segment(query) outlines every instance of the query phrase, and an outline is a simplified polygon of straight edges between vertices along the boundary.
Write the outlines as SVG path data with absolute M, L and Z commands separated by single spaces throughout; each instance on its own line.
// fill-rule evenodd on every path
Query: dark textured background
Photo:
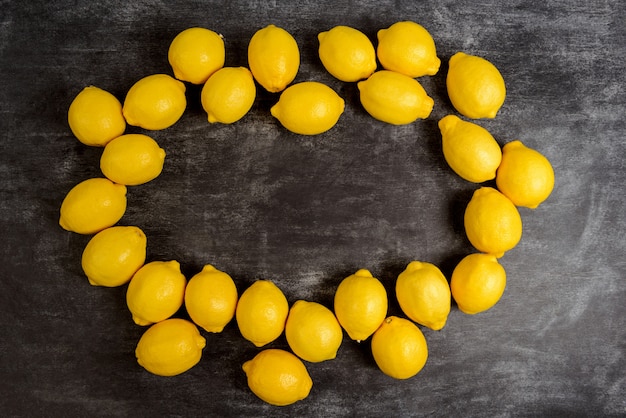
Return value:
M 626 6 L 622 1 L 270 1 L 53 1 L 0 1 L 0 258 L 0 415 L 5 416 L 422 416 L 626 416 L 625 202 Z M 202 361 L 187 373 L 170 379 L 151 375 L 136 364 L 133 351 L 144 329 L 133 324 L 125 305 L 125 287 L 112 289 L 90 287 L 80 268 L 80 255 L 89 238 L 64 231 L 57 225 L 60 203 L 69 189 L 86 178 L 99 176 L 100 149 L 83 146 L 72 135 L 65 120 L 68 106 L 82 88 L 93 83 L 123 99 L 128 88 L 141 77 L 158 72 L 172 73 L 166 59 L 168 44 L 179 31 L 196 25 L 223 33 L 227 50 L 226 66 L 247 65 L 246 44 L 256 30 L 272 22 L 293 34 L 301 49 L 302 64 L 296 81 L 315 80 L 330 84 L 346 101 L 346 109 L 337 126 L 325 134 L 309 138 L 289 134 L 268 113 L 277 96 L 260 91 L 253 109 L 243 120 L 231 126 L 209 126 L 199 104 L 199 87 L 188 88 L 188 110 L 176 126 L 151 134 L 168 153 L 162 176 L 148 184 L 128 189 L 129 207 L 120 224 L 137 225 L 148 234 L 148 260 L 179 259 L 188 278 L 209 262 L 233 276 L 241 293 L 256 278 L 272 279 L 282 288 L 291 304 L 300 297 L 330 305 L 339 280 L 363 267 L 382 280 L 390 293 L 390 314 L 400 314 L 393 292 L 394 278 L 414 259 L 436 263 L 448 277 L 456 263 L 472 250 L 463 233 L 462 214 L 475 186 L 453 175 L 442 157 L 437 120 L 453 111 L 444 89 L 448 58 L 459 50 L 486 57 L 500 69 L 508 86 L 508 98 L 495 120 L 479 121 L 503 144 L 517 138 L 548 156 L 556 170 L 556 186 L 550 198 L 535 211 L 521 210 L 524 223 L 523 241 L 500 260 L 509 274 L 502 301 L 486 313 L 468 317 L 453 306 L 446 328 L 438 332 L 424 330 L 431 356 L 422 372 L 408 381 L 394 381 L 377 370 L 366 342 L 360 346 L 345 338 L 336 360 L 307 366 L 315 383 L 308 399 L 283 409 L 264 404 L 249 391 L 240 365 L 259 351 L 241 337 L 233 321 L 222 334 L 208 335 Z M 400 20 L 417 20 L 433 34 L 443 65 L 438 75 L 420 79 L 437 104 L 428 120 L 397 127 L 374 121 L 360 107 L 356 85 L 338 82 L 325 72 L 317 56 L 317 33 L 340 24 L 356 27 L 375 40 L 376 31 Z M 287 347 L 283 336 L 270 346 Z

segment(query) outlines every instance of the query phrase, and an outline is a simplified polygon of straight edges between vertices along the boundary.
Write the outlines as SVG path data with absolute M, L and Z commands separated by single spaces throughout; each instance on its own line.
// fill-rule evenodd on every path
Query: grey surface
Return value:
M 0 416 L 426 416 L 626 416 L 625 203 L 625 3 L 620 1 L 428 1 L 375 1 L 233 2 L 104 0 L 96 2 L 44 1 L 0 1 L 0 139 Z M 412 259 L 436 263 L 448 277 L 459 258 L 473 251 L 463 233 L 462 212 L 476 186 L 455 177 L 442 158 L 437 120 L 453 111 L 445 92 L 448 57 L 460 50 L 488 58 L 501 70 L 508 87 L 508 97 L 496 120 L 480 121 L 502 144 L 517 138 L 548 156 L 556 170 L 556 186 L 550 198 L 535 211 L 521 209 L 524 225 L 522 242 L 501 259 L 509 278 L 502 301 L 486 313 L 468 317 L 453 306 L 446 328 L 438 332 L 424 330 L 431 352 L 424 371 L 408 381 L 394 381 L 377 370 L 366 343 L 359 345 L 345 338 L 335 361 L 307 365 L 315 383 L 308 399 L 283 409 L 264 404 L 249 391 L 240 365 L 259 351 L 241 337 L 233 322 L 219 335 L 209 335 L 201 363 L 185 374 L 170 379 L 151 375 L 136 364 L 133 351 L 143 329 L 133 324 L 124 302 L 125 287 L 109 289 L 91 287 L 81 272 L 80 255 L 89 237 L 66 232 L 57 225 L 59 205 L 69 189 L 81 180 L 99 175 L 100 150 L 79 144 L 66 125 L 66 113 L 72 98 L 90 83 L 123 97 L 137 79 L 156 72 L 171 72 L 166 59 L 169 42 L 181 30 L 195 25 L 210 28 L 225 35 L 228 66 L 246 65 L 246 46 L 254 31 L 270 23 L 286 28 L 299 42 L 303 61 L 297 79 L 329 83 L 346 101 L 346 110 L 335 129 L 314 138 L 287 133 L 268 113 L 277 97 L 260 91 L 253 109 L 242 121 L 230 126 L 209 126 L 199 103 L 199 88 L 188 88 L 188 111 L 173 128 L 151 134 L 168 153 L 163 175 L 148 184 L 128 189 L 129 207 L 120 224 L 140 226 L 148 235 L 148 260 L 179 259 L 188 278 L 209 262 L 233 276 L 241 293 L 255 278 L 272 279 L 291 301 L 308 298 L 332 307 L 333 291 L 342 278 L 364 267 L 383 281 L 390 294 L 390 314 L 401 314 L 393 296 L 394 279 Z M 400 20 L 417 20 L 433 34 L 443 65 L 438 75 L 420 79 L 436 104 L 429 119 L 399 128 L 374 121 L 360 108 L 356 85 L 336 81 L 324 71 L 317 56 L 317 33 L 340 24 L 356 27 L 375 40 L 376 31 Z M 270 346 L 287 348 L 283 336 Z

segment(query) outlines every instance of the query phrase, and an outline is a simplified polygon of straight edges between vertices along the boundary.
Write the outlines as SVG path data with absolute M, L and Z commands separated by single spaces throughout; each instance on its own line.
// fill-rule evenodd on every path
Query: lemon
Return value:
M 381 371 L 387 375 L 396 379 L 407 379 L 414 376 L 422 370 L 428 358 L 428 349 L 426 340 L 422 332 L 412 321 L 396 316 L 387 317 L 374 334 L 371 342 L 372 354 L 377 365 Z
M 335 91 L 326 85 L 319 82 L 308 81 L 295 84 L 282 91 L 278 102 L 270 110 L 271 114 L 287 129 L 292 132 L 303 135 L 314 135 L 323 133 L 335 126 L 344 110 L 345 102 Z
M 434 330 L 441 330 L 445 325 L 450 311 L 451 299 L 450 287 L 445 277 L 438 267 L 430 263 L 416 261 L 412 261 L 398 277 L 395 288 L 397 300 L 404 314 L 414 321 Z
M 186 107 L 185 84 L 166 74 L 153 74 L 138 80 L 129 90 L 123 103 L 123 113 L 128 124 L 150 130 L 161 130 L 170 127 L 180 119 Z
M 138 363 L 148 371 L 156 375 L 165 376 L 172 376 L 180 374 L 190 369 L 200 361 L 202 355 L 202 351 L 206 344 L 205 338 L 201 336 L 196 326 L 189 321 L 183 319 L 171 318 L 153 325 L 146 330 L 138 342 L 135 352 Z
M 240 120 L 251 108 L 254 102 L 256 95 L 256 87 L 251 73 L 247 68 L 241 67 L 236 68 L 232 67 L 226 67 L 218 70 L 211 76 L 204 85 L 201 92 L 201 103 L 208 116 L 208 121 L 211 123 L 220 122 L 218 123 L 230 124 Z
M 498 262 L 496 256 L 489 254 L 475 253 L 467 256 L 462 259 L 455 268 L 452 274 L 451 283 L 452 294 L 460 310 L 467 314 L 475 314 L 489 309 L 495 305 L 500 299 L 505 289 L 506 283 L 506 273 L 503 267 Z
M 74 186 L 66 195 L 61 205 L 59 225 L 66 230 L 82 234 L 93 234 L 111 226 L 118 222 L 124 214 L 126 209 L 126 186 L 116 184 L 105 178 L 92 178 L 83 181 Z
M 209 29 L 198 27 L 193 27 L 184 30 L 177 34 L 170 44 L 168 51 L 168 61 L 172 68 L 175 77 L 180 80 L 189 82 L 193 84 L 203 84 L 214 72 L 223 67 L 225 60 L 225 49 L 223 37 L 219 34 Z
M 289 312 L 285 328 L 285 333 L 288 344 L 294 353 L 304 360 L 311 362 L 319 362 L 334 359 L 343 339 L 343 331 L 333 312 L 319 303 L 299 300 L 294 303 Z
M 274 93 L 282 91 L 295 79 L 300 65 L 300 53 L 297 43 L 291 34 L 284 29 L 271 24 L 255 32 L 249 42 L 248 49 L 248 63 L 255 80 L 264 88 L 268 91 Z
M 505 101 L 506 89 L 504 80 L 498 69 L 490 62 L 484 58 L 458 52 L 449 59 L 449 68 L 446 80 L 447 91 L 450 99 L 455 109 L 464 116 L 475 119 L 482 118 L 494 118 Z
M 318 52 L 321 61 L 326 70 L 337 79 L 347 82 L 353 82 L 367 78 L 376 70 L 376 53 L 373 45 L 367 36 L 360 31 L 351 27 L 345 26 L 336 26 L 329 30 L 318 34 L 319 46 Z
M 423 119 L 429 117 L 435 102 L 426 92 L 418 81 L 410 77 L 394 71 L 382 70 L 374 73 L 366 80 L 362 81 L 357 84 L 360 96 L 360 101 L 366 111 L 374 118 L 384 122 L 396 125 L 409 124 L 418 119 Z
M 445 160 L 455 173 L 465 180 L 476 183 L 481 183 L 495 178 L 497 169 L 502 159 L 502 151 L 498 143 L 488 130 L 474 123 L 465 121 L 454 115 L 447 115 L 440 120 L 438 124 L 442 135 L 442 147 Z
M 183 303 L 186 283 L 186 277 L 181 273 L 179 261 L 172 260 L 170 261 L 153 261 L 144 265 L 133 275 L 127 289 L 126 300 L 134 322 L 139 325 L 148 325 L 162 321 L 170 317 L 179 310 Z
M 239 330 L 244 338 L 252 342 L 255 346 L 260 347 L 273 341 L 281 335 L 284 329 L 289 310 L 288 302 L 282 291 L 272 282 L 268 280 L 257 280 L 243 292 L 238 302 L 235 315 Z
M 350 338 L 359 342 L 368 338 L 381 324 L 386 317 L 388 305 L 387 293 L 381 282 L 365 269 L 360 269 L 355 273 L 343 279 L 336 290 L 334 298 L 334 307 L 336 316 L 340 324 L 346 331 Z
M 389 28 L 379 30 L 378 35 L 377 56 L 383 68 L 401 73 L 413 78 L 428 75 L 435 75 L 439 69 L 441 61 L 437 56 L 435 43 L 430 33 L 422 26 L 415 22 L 409 21 L 394 22 Z
M 231 321 L 234 316 L 238 298 L 238 294 L 236 286 L 232 278 L 227 274 L 215 268 L 214 266 L 208 264 L 203 267 L 202 271 L 193 276 L 188 282 L 185 290 L 184 301 L 187 312 L 194 323 L 195 323 L 207 331 L 216 333 L 221 332 L 226 325 Z
M 156 141 L 147 135 L 139 134 L 126 134 L 112 140 L 105 147 L 101 156 L 100 165 L 103 174 L 112 181 L 119 184 L 130 185 L 138 185 L 143 184 L 159 176 L 163 167 L 165 155 L 165 151 L 159 147 Z
M 143 231 L 135 226 L 113 226 L 99 232 L 90 239 L 82 254 L 81 264 L 90 284 L 97 286 L 115 287 L 127 283 L 138 269 L 145 263 L 147 239 Z
M 492 254 L 499 258 L 507 251 L 515 247 L 522 237 L 522 222 L 520 214 L 514 204 L 505 196 L 494 188 L 488 187 L 481 187 L 473 193 L 472 197 L 466 208 L 464 215 L 464 225 L 467 237 L 472 245 L 481 252 Z
M 68 122 L 71 130 L 80 142 L 92 146 L 103 146 L 112 139 L 122 134 L 126 128 L 126 122 L 122 113 L 122 106 L 119 100 L 109 92 L 94 86 L 88 86 L 81 91 L 74 99 L 70 105 L 68 112 Z
M 516 205 L 534 209 L 547 199 L 553 190 L 555 181 L 553 168 L 549 160 L 541 153 L 524 145 L 521 141 L 516 140 L 506 144 L 503 148 L 503 155 L 502 162 L 497 171 L 496 182 L 498 189 Z
M 293 354 L 287 351 L 279 349 L 265 349 L 257 354 L 254 358 L 244 363 L 242 368 L 247 378 L 248 385 L 252 392 L 263 401 L 276 406 L 286 406 L 304 399 L 309 395 L 313 382 L 303 362 Z

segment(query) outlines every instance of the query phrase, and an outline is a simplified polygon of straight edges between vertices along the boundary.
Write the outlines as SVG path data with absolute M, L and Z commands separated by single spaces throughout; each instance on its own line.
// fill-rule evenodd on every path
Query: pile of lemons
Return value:
M 255 101 L 257 84 L 271 93 L 282 93 L 270 113 L 287 129 L 300 135 L 317 135 L 337 125 L 346 103 L 333 89 L 322 83 L 309 81 L 293 84 L 301 62 L 297 41 L 285 30 L 271 24 L 255 32 L 248 44 L 248 67 L 225 67 L 224 38 L 212 30 L 194 27 L 180 32 L 171 42 L 167 56 L 174 75 L 156 74 L 140 79 L 129 90 L 122 105 L 112 94 L 93 86 L 85 87 L 69 106 L 68 121 L 73 134 L 86 145 L 103 147 L 100 163 L 103 177 L 87 179 L 68 191 L 60 210 L 60 225 L 68 231 L 93 235 L 82 253 L 82 267 L 91 285 L 114 287 L 128 284 L 126 295 L 127 305 L 135 324 L 148 327 L 136 346 L 137 362 L 151 373 L 168 377 L 182 373 L 199 363 L 206 342 L 198 328 L 217 334 L 234 318 L 243 338 L 262 348 L 284 334 L 291 351 L 266 348 L 242 365 L 251 391 L 272 405 L 287 405 L 307 397 L 313 385 L 304 362 L 319 362 L 334 359 L 346 332 L 350 339 L 361 342 L 371 337 L 372 356 L 382 372 L 396 379 L 408 379 L 423 369 L 428 357 L 427 341 L 417 324 L 437 331 L 445 327 L 453 298 L 462 312 L 473 314 L 487 310 L 496 304 L 505 290 L 506 274 L 498 259 L 521 239 L 522 223 L 517 206 L 535 208 L 549 196 L 554 184 L 554 172 L 547 158 L 516 140 L 501 147 L 485 128 L 450 113 L 439 121 L 444 156 L 451 169 L 468 182 L 479 183 L 495 180 L 496 187 L 481 186 L 468 203 L 463 219 L 469 242 L 479 251 L 460 260 L 449 281 L 435 264 L 412 260 L 395 281 L 395 295 L 405 318 L 388 315 L 388 295 L 382 283 L 364 268 L 343 279 L 336 289 L 333 310 L 315 301 L 298 300 L 290 306 L 282 290 L 269 280 L 257 280 L 240 294 L 232 277 L 209 264 L 187 281 L 177 260 L 146 262 L 147 237 L 139 227 L 116 225 L 125 212 L 127 187 L 143 184 L 160 176 L 166 153 L 148 134 L 124 134 L 127 124 L 150 130 L 166 129 L 178 121 L 186 108 L 185 83 L 202 85 L 201 102 L 209 123 L 235 123 L 246 115 Z M 320 60 L 328 72 L 341 81 L 357 83 L 362 106 L 373 117 L 388 124 L 406 124 L 429 117 L 434 103 L 417 79 L 438 73 L 440 64 L 433 39 L 424 26 L 404 20 L 379 31 L 377 49 L 365 34 L 351 27 L 337 26 L 318 35 Z M 451 104 L 466 119 L 494 118 L 505 100 L 505 83 L 498 69 L 486 59 L 459 52 L 451 57 L 446 82 Z M 184 306 L 189 319 L 172 317 Z

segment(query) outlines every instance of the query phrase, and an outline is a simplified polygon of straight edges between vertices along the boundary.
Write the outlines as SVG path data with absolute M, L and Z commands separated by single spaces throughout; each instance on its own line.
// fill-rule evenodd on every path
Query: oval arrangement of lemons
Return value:
M 388 315 L 389 299 L 385 284 L 366 269 L 360 269 L 337 283 L 332 307 L 302 298 L 291 303 L 274 281 L 260 278 L 239 293 L 236 279 L 208 263 L 188 280 L 178 261 L 149 260 L 146 234 L 137 226 L 117 225 L 126 211 L 128 190 L 156 179 L 164 168 L 166 152 L 149 134 L 125 133 L 128 125 L 151 131 L 167 129 L 179 120 L 187 107 L 186 83 L 201 85 L 201 104 L 209 124 L 239 124 L 257 100 L 257 84 L 277 99 L 267 114 L 295 135 L 321 135 L 340 124 L 347 100 L 329 86 L 316 80 L 295 81 L 300 67 L 300 50 L 295 38 L 285 29 L 271 24 L 252 33 L 247 51 L 248 67 L 225 67 L 225 38 L 213 30 L 197 27 L 182 30 L 171 42 L 167 57 L 173 74 L 147 74 L 130 87 L 123 101 L 103 89 L 90 85 L 79 92 L 68 108 L 68 125 L 82 144 L 103 148 L 100 164 L 103 177 L 85 179 L 70 189 L 61 204 L 59 223 L 64 230 L 92 236 L 83 251 L 81 266 L 90 285 L 106 287 L 126 286 L 126 303 L 133 322 L 146 328 L 135 349 L 136 361 L 148 372 L 162 376 L 180 375 L 199 363 L 207 341 L 202 333 L 219 333 L 234 321 L 242 336 L 259 351 L 240 368 L 251 392 L 267 403 L 281 407 L 308 398 L 314 384 L 306 367 L 335 359 L 346 335 L 357 343 L 371 345 L 372 364 L 392 379 L 409 379 L 421 372 L 429 356 L 425 333 L 442 330 L 449 319 L 453 299 L 461 312 L 472 315 L 492 309 L 502 297 L 506 286 L 506 272 L 499 260 L 519 243 L 522 233 L 521 207 L 535 209 L 551 195 L 555 180 L 553 167 L 545 155 L 516 139 L 501 147 L 496 138 L 473 119 L 494 118 L 504 104 L 507 90 L 501 73 L 488 59 L 460 51 L 451 56 L 446 81 L 447 93 L 456 112 L 438 120 L 443 156 L 452 171 L 464 180 L 477 186 L 462 219 L 469 243 L 479 252 L 464 256 L 448 279 L 433 263 L 414 260 L 397 276 L 393 293 L 404 316 Z M 436 75 L 441 63 L 432 35 L 416 22 L 402 21 L 377 31 L 377 46 L 359 29 L 341 25 L 320 30 L 317 35 L 320 64 L 337 80 L 355 84 L 363 110 L 379 122 L 394 125 L 408 125 L 430 117 L 434 102 L 417 78 Z M 291 352 L 271 346 L 283 333 Z

